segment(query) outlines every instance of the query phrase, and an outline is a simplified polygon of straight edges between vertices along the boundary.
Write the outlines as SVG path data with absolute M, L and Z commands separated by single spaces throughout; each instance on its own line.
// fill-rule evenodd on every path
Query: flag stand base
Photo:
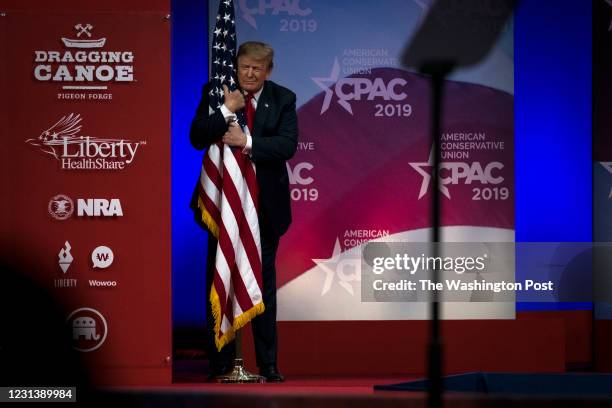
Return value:
M 244 364 L 242 358 L 236 358 L 234 362 L 234 366 L 232 371 L 225 375 L 215 377 L 214 381 L 218 383 L 266 383 L 265 378 L 261 376 L 249 373 L 244 367 Z

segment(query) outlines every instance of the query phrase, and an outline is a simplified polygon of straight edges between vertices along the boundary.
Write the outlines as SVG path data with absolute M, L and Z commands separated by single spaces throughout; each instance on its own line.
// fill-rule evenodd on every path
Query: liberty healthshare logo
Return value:
M 329 77 L 315 77 L 311 78 L 325 93 L 320 115 L 323 115 L 329 108 L 333 99 L 349 114 L 353 115 L 352 102 L 359 101 L 369 101 L 373 103 L 372 117 L 408 117 L 412 115 L 412 106 L 404 101 L 409 97 L 405 90 L 407 82 L 404 78 L 397 77 L 389 80 L 379 77 L 372 78 L 362 77 L 340 77 L 341 68 L 337 57 L 335 59 Z
M 86 199 L 80 198 L 77 201 L 77 217 L 98 217 L 111 218 L 123 216 L 123 211 L 120 199 L 116 198 L 109 199 L 91 198 Z M 70 218 L 74 211 L 74 207 L 73 200 L 65 194 L 60 194 L 55 196 L 49 201 L 48 208 L 49 213 L 54 219 L 62 221 Z
M 45 154 L 59 161 L 62 170 L 123 170 L 133 163 L 140 146 L 147 145 L 146 141 L 135 142 L 125 139 L 100 138 L 81 134 L 83 117 L 79 114 L 72 113 L 61 118 L 47 129 L 43 130 L 37 138 L 26 139 L 26 143 L 36 148 Z
M 107 90 L 110 83 L 129 83 L 134 82 L 134 51 L 112 51 L 100 50 L 106 45 L 107 39 L 103 37 L 95 38 L 92 33 L 93 25 L 80 23 L 73 26 L 76 34 L 73 38 L 61 37 L 65 50 L 34 50 L 34 66 L 33 73 L 36 80 L 44 83 L 48 82 L 62 84 L 62 92 L 57 94 L 58 99 L 74 99 L 105 100 L 112 99 L 112 93 L 79 93 L 83 91 L 90 91 Z

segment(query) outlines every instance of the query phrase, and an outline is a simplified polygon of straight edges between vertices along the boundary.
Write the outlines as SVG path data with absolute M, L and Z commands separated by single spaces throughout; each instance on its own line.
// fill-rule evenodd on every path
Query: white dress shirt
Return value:
M 247 125 L 242 129 L 246 136 L 247 140 L 246 144 L 242 151 L 245 154 L 251 155 L 252 145 L 252 137 Z M 231 112 L 226 106 L 227 105 L 223 104 L 220 109 L 227 123 L 237 120 L 236 114 Z M 256 111 L 259 98 L 262 92 L 263 87 L 253 95 L 251 102 L 255 111 Z

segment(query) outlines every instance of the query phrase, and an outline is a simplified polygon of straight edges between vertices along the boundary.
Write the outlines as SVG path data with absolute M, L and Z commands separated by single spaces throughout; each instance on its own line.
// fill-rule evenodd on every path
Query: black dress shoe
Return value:
M 278 368 L 274 365 L 268 365 L 270 366 L 265 366 L 260 368 L 260 375 L 266 378 L 267 382 L 284 382 L 285 380 L 284 376 L 279 372 Z

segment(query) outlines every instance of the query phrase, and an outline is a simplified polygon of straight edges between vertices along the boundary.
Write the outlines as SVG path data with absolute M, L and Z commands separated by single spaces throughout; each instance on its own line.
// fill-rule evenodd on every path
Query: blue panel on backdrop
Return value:
M 202 326 L 205 320 L 205 255 L 206 235 L 194 222 L 189 206 L 189 200 L 199 174 L 202 153 L 192 148 L 189 142 L 189 126 L 200 98 L 201 86 L 207 81 L 208 63 L 207 30 L 207 2 L 200 0 L 173 0 L 172 5 L 172 169 L 172 246 L 173 318 L 175 326 Z
M 583 242 L 592 240 L 592 221 L 591 72 L 591 2 L 579 0 L 561 0 L 554 3 L 531 0 L 525 0 L 520 3 L 515 15 L 515 87 L 516 223 L 516 241 L 556 241 Z M 591 309 L 591 303 L 543 304 L 518 304 L 516 310 Z

